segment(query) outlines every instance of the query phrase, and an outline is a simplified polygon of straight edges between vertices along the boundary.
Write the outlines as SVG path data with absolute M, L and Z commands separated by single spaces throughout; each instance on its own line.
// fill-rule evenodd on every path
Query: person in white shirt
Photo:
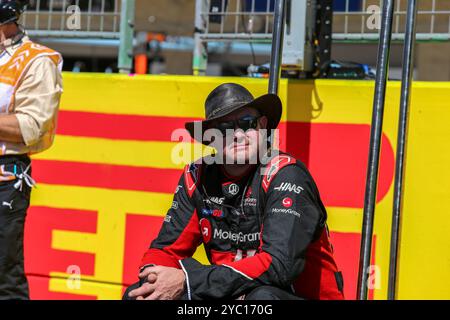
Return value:
M 52 145 L 56 127 L 56 122 L 62 90 L 62 58 L 59 53 L 31 41 L 17 22 L 29 1 L 19 0 L 0 0 L 0 299 L 29 299 L 28 283 L 24 272 L 23 239 L 25 220 L 30 201 L 31 188 L 34 184 L 31 174 L 31 163 L 29 155 L 44 151 Z

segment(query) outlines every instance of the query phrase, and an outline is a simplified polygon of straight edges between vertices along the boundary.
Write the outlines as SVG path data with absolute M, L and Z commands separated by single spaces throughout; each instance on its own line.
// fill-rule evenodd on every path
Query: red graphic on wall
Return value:
M 280 124 L 281 144 L 285 150 L 305 163 L 317 184 L 325 206 L 356 208 L 363 208 L 370 133 L 370 126 L 362 124 L 345 124 L 290 122 Z M 54 230 L 64 230 L 96 234 L 97 230 L 97 212 L 45 207 L 34 207 L 29 210 L 26 223 L 25 242 L 25 256 L 26 270 L 30 285 L 31 299 L 91 299 L 96 298 L 91 296 L 51 292 L 49 288 L 50 272 L 65 272 L 69 264 L 81 266 L 83 275 L 93 275 L 96 261 L 93 254 L 51 248 Z M 90 187 L 96 188 L 172 194 L 182 173 L 181 169 L 156 168 L 83 162 L 35 159 L 33 163 L 33 175 L 39 184 Z M 169 142 L 173 131 L 183 127 L 184 122 L 197 119 L 165 117 L 112 115 L 86 112 L 60 111 L 58 135 L 76 136 L 126 141 L 156 141 Z M 126 220 L 126 233 L 124 239 L 123 286 L 137 282 L 137 272 L 142 256 L 159 231 L 165 212 L 160 212 L 158 217 L 128 214 Z M 330 233 L 335 252 L 336 261 L 344 276 L 344 289 L 347 300 L 355 298 L 357 274 L 359 257 L 360 235 L 356 233 Z M 385 197 L 392 183 L 395 163 L 393 149 L 388 137 L 383 134 L 381 151 L 377 203 Z M 212 234 L 211 223 L 203 218 L 199 226 L 206 244 L 210 241 Z M 292 206 L 292 200 L 282 201 L 286 208 Z

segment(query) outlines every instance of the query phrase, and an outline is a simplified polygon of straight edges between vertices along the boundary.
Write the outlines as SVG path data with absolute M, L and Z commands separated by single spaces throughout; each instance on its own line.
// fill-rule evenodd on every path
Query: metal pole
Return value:
M 393 301 L 396 297 L 396 292 L 398 259 L 400 232 L 403 184 L 404 180 L 406 152 L 410 101 L 411 94 L 411 87 L 413 79 L 414 59 L 414 49 L 416 28 L 417 0 L 409 0 L 408 3 L 403 60 L 401 96 L 399 119 L 397 148 L 396 161 L 396 169 L 394 187 L 394 197 L 390 251 L 390 259 L 388 289 L 388 299 Z
M 208 56 L 207 45 L 207 41 L 201 38 L 201 34 L 205 33 L 206 25 L 205 19 L 202 13 L 207 12 L 207 0 L 196 0 L 195 11 L 195 24 L 194 41 L 193 64 L 193 75 L 198 76 L 202 76 L 206 75 L 207 64 Z
M 278 94 L 278 87 L 281 68 L 282 55 L 285 20 L 285 7 L 286 0 L 276 0 L 275 4 L 274 17 L 274 23 L 272 41 L 272 46 L 270 63 L 269 84 L 269 93 Z
M 118 68 L 120 73 L 130 73 L 132 69 L 133 65 L 133 41 L 134 31 L 135 9 L 135 0 L 121 0 L 121 10 L 120 33 L 120 44 L 119 49 Z
M 359 300 L 366 300 L 368 291 L 368 281 L 370 269 L 372 239 L 373 231 L 374 215 L 376 200 L 377 183 L 383 119 L 386 88 L 387 81 L 391 38 L 393 17 L 394 5 L 395 0 L 383 0 L 382 19 L 378 52 L 378 58 L 373 109 L 371 130 L 369 154 L 364 207 L 364 213 L 362 231 L 357 292 L 357 296 Z

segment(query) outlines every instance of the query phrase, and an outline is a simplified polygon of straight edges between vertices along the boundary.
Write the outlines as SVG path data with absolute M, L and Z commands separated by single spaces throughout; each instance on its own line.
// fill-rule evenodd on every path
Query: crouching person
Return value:
M 211 92 L 205 103 L 206 120 L 186 123 L 186 128 L 195 139 L 207 145 L 209 141 L 203 141 L 204 132 L 209 129 L 221 134 L 222 141 L 215 140 L 217 153 L 186 166 L 176 189 L 172 206 L 165 218 L 159 234 L 143 257 L 139 275 L 140 281 L 127 289 L 123 298 L 144 300 L 183 299 L 195 300 L 218 299 L 290 300 L 303 299 L 343 299 L 343 284 L 342 277 L 334 261 L 326 223 L 326 212 L 313 179 L 305 166 L 291 155 L 267 147 L 267 136 L 278 126 L 282 111 L 281 101 L 276 95 L 268 94 L 255 99 L 243 86 L 228 83 L 219 86 Z M 210 265 L 203 265 L 192 257 L 200 243 L 204 245 Z M 255 156 L 262 150 L 267 150 L 264 157 Z M 196 136 L 196 127 L 201 125 L 200 136 Z

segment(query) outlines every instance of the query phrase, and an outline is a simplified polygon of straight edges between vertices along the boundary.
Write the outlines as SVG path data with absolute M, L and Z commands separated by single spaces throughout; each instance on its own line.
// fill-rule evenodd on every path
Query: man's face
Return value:
M 218 128 L 221 123 L 231 124 L 230 121 L 234 122 L 233 130 L 228 130 L 222 141 L 223 145 L 222 150 L 216 150 L 220 153 L 222 153 L 225 163 L 226 164 L 235 164 L 254 163 L 258 156 L 258 151 L 261 145 L 265 142 L 261 134 L 261 129 L 266 129 L 267 125 L 267 118 L 264 116 L 260 116 L 258 111 L 252 108 L 243 108 L 219 119 L 211 126 L 214 128 Z M 247 125 L 255 121 L 255 128 L 251 128 L 245 131 L 239 127 L 239 119 L 242 124 Z
M 6 37 L 5 33 L 6 27 L 8 25 L 0 25 L 0 44 L 5 42 L 6 41 Z
M 17 26 L 15 23 L 8 23 L 6 24 L 0 25 L 0 45 L 5 42 L 12 33 L 16 33 L 18 31 L 16 31 L 18 27 Z

